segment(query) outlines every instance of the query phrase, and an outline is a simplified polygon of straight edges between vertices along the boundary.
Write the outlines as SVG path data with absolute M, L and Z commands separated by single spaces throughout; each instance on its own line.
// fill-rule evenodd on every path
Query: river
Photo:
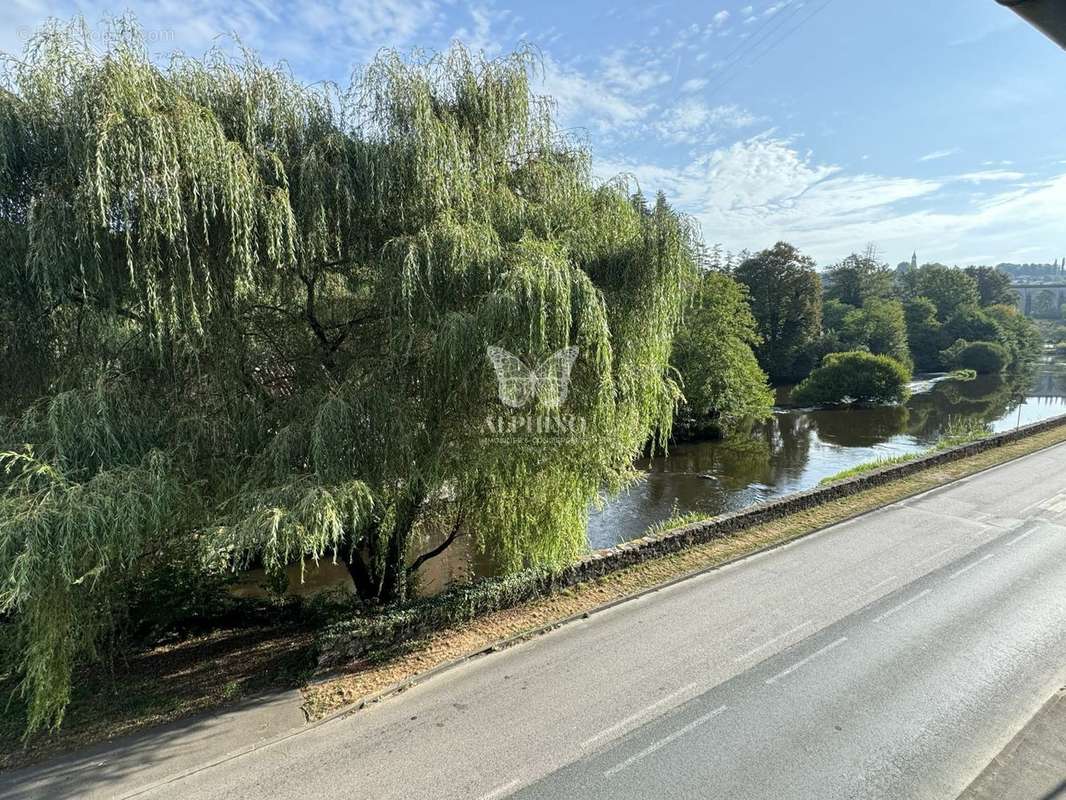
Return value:
M 886 407 L 806 409 L 776 407 L 768 421 L 753 424 L 747 432 L 723 440 L 673 445 L 666 456 L 641 460 L 636 464 L 644 479 L 590 516 L 589 545 L 598 549 L 642 535 L 650 525 L 669 518 L 673 513 L 700 512 L 713 515 L 732 511 L 779 496 L 816 486 L 822 479 L 867 461 L 924 450 L 933 446 L 950 426 L 968 422 L 984 423 L 994 433 L 1066 413 L 1066 359 L 1045 357 L 1028 380 L 1009 383 L 999 376 L 980 376 L 970 381 L 918 377 L 911 385 L 912 395 L 904 405 Z
M 602 548 L 643 535 L 648 527 L 677 513 L 695 512 L 716 515 L 817 485 L 823 478 L 867 461 L 929 449 L 953 425 L 979 423 L 994 433 L 1066 413 L 1066 359 L 1046 356 L 1028 378 L 1009 382 L 998 376 L 982 376 L 970 381 L 958 381 L 940 376 L 919 376 L 911 385 L 912 394 L 906 404 L 868 408 L 801 409 L 778 406 L 769 418 L 728 439 L 673 445 L 666 456 L 643 459 L 635 463 L 642 479 L 590 516 L 588 535 L 590 548 Z M 421 594 L 433 594 L 453 582 L 491 574 L 493 565 L 476 555 L 462 537 L 442 555 L 425 563 L 419 573 Z M 308 594 L 340 585 L 353 590 L 345 568 L 325 561 L 317 567 L 309 564 L 301 585 L 298 565 L 289 569 L 291 593 Z M 260 569 L 245 573 L 234 591 L 239 595 L 263 596 L 265 576 Z M 778 398 L 787 403 L 787 391 Z

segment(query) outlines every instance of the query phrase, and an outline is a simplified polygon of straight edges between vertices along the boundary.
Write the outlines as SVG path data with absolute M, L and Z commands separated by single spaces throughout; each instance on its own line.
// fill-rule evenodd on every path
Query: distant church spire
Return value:
M 916 251 L 912 252 L 911 267 L 912 270 L 917 269 L 918 264 L 917 263 Z

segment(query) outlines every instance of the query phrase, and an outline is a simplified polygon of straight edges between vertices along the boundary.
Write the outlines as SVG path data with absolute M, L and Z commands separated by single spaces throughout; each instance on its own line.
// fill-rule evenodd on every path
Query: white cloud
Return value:
M 380 47 L 407 48 L 441 19 L 441 7 L 433 0 L 307 0 L 298 4 L 279 0 L 231 0 L 223 4 L 212 0 L 162 0 L 138 5 L 136 15 L 151 52 L 163 55 L 177 49 L 196 55 L 218 43 L 220 37 L 234 34 L 245 44 L 257 49 L 268 61 L 287 59 L 298 72 L 307 65 L 309 79 L 319 80 L 325 77 L 346 81 L 350 67 L 368 61 Z M 7 17 L 0 36 L 0 50 L 19 53 L 27 37 L 50 16 L 68 19 L 81 14 L 97 32 L 101 21 L 119 12 L 114 4 L 105 0 L 55 0 L 45 9 L 31 4 L 17 3 L 5 10 Z M 335 74 L 322 74 L 324 68 L 335 67 Z
M 802 154 L 789 141 L 763 134 L 725 147 L 711 149 L 686 166 L 675 169 L 659 165 L 622 162 L 601 165 L 601 174 L 628 173 L 634 175 L 647 194 L 662 188 L 677 207 L 690 213 L 700 222 L 706 241 L 722 243 L 728 250 L 761 249 L 780 239 L 789 240 L 825 264 L 875 241 L 885 253 L 908 253 L 916 247 L 933 259 L 952 263 L 965 261 L 975 253 L 999 253 L 1001 260 L 1032 244 L 1033 238 L 1052 239 L 1059 233 L 1066 202 L 1066 174 L 1035 182 L 996 189 L 998 182 L 1014 182 L 1024 175 L 996 170 L 962 174 L 934 180 L 846 172 L 836 165 L 818 163 L 810 153 Z M 952 211 L 934 210 L 948 205 L 942 193 L 962 183 L 988 184 L 988 191 Z
M 468 28 L 464 26 L 455 32 L 452 38 L 461 41 L 473 51 L 483 53 L 487 56 L 491 57 L 499 54 L 501 47 L 499 38 L 493 36 L 492 27 L 493 20 L 489 11 L 484 7 L 472 6 L 469 10 L 472 26 Z
M 988 182 L 1011 182 L 1020 180 L 1025 177 L 1024 173 L 1015 171 L 996 169 L 991 169 L 967 173 L 956 176 L 956 180 L 978 184 Z
M 730 13 L 726 10 L 721 10 L 713 16 L 712 20 L 716 27 L 721 27 L 730 19 Z
M 942 159 L 957 154 L 962 151 L 958 148 L 951 148 L 949 149 L 944 149 L 931 152 L 922 156 L 917 160 L 920 162 L 925 162 Z
M 631 54 L 621 50 L 616 50 L 603 59 L 601 64 L 603 80 L 617 91 L 628 94 L 639 94 L 670 81 L 670 75 L 658 66 L 655 60 L 647 58 L 634 58 Z
M 635 104 L 601 83 L 589 78 L 579 71 L 560 64 L 545 56 L 543 77 L 539 91 L 554 97 L 562 123 L 572 127 L 588 127 L 604 130 L 631 125 L 643 117 L 648 109 Z
M 681 86 L 681 92 L 696 92 L 703 88 L 708 84 L 708 80 L 699 78 L 693 78 L 685 81 Z
M 735 105 L 710 106 L 695 98 L 689 97 L 669 108 L 655 124 L 655 128 L 664 139 L 672 142 L 689 143 L 714 140 L 714 129 L 741 129 L 757 123 L 759 119 L 747 111 Z

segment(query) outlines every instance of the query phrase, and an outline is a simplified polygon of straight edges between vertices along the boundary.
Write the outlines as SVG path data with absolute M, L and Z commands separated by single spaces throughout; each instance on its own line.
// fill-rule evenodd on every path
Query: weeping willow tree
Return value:
M 0 98 L 0 305 L 3 432 L 0 485 L 0 608 L 7 617 L 32 727 L 60 724 L 75 664 L 94 655 L 121 612 L 131 573 L 191 551 L 203 563 L 261 561 L 271 571 L 310 557 L 344 561 L 362 598 L 382 602 L 401 600 L 411 591 L 413 570 L 443 547 L 428 548 L 423 533 L 430 524 L 467 535 L 505 570 L 561 564 L 583 551 L 588 505 L 631 478 L 630 462 L 652 434 L 667 435 L 678 393 L 667 366 L 672 339 L 693 277 L 694 232 L 663 200 L 651 207 L 632 201 L 623 182 L 595 183 L 586 151 L 558 133 L 551 102 L 529 89 L 535 63 L 527 52 L 488 62 L 461 48 L 412 62 L 384 52 L 343 91 L 322 83 L 309 88 L 248 52 L 176 58 L 163 67 L 148 58 L 134 23 L 119 19 L 99 52 L 79 25 L 46 27 L 6 67 Z M 548 414 L 552 405 L 538 396 L 522 411 L 501 407 L 486 347 L 504 348 L 533 364 L 564 347 L 578 347 L 565 411 L 582 426 L 566 435 L 526 440 L 490 435 L 485 419 Z

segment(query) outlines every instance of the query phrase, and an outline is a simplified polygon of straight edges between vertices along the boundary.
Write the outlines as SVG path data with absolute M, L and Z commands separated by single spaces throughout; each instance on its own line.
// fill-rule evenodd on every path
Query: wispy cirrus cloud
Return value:
M 683 143 L 709 142 L 718 138 L 716 132 L 720 129 L 736 130 L 746 128 L 757 123 L 760 119 L 747 110 L 733 104 L 711 106 L 694 97 L 688 97 L 659 113 L 654 129 L 668 142 Z
M 960 148 L 950 148 L 933 151 L 922 156 L 917 160 L 920 162 L 926 162 L 943 159 L 957 154 L 961 152 Z

